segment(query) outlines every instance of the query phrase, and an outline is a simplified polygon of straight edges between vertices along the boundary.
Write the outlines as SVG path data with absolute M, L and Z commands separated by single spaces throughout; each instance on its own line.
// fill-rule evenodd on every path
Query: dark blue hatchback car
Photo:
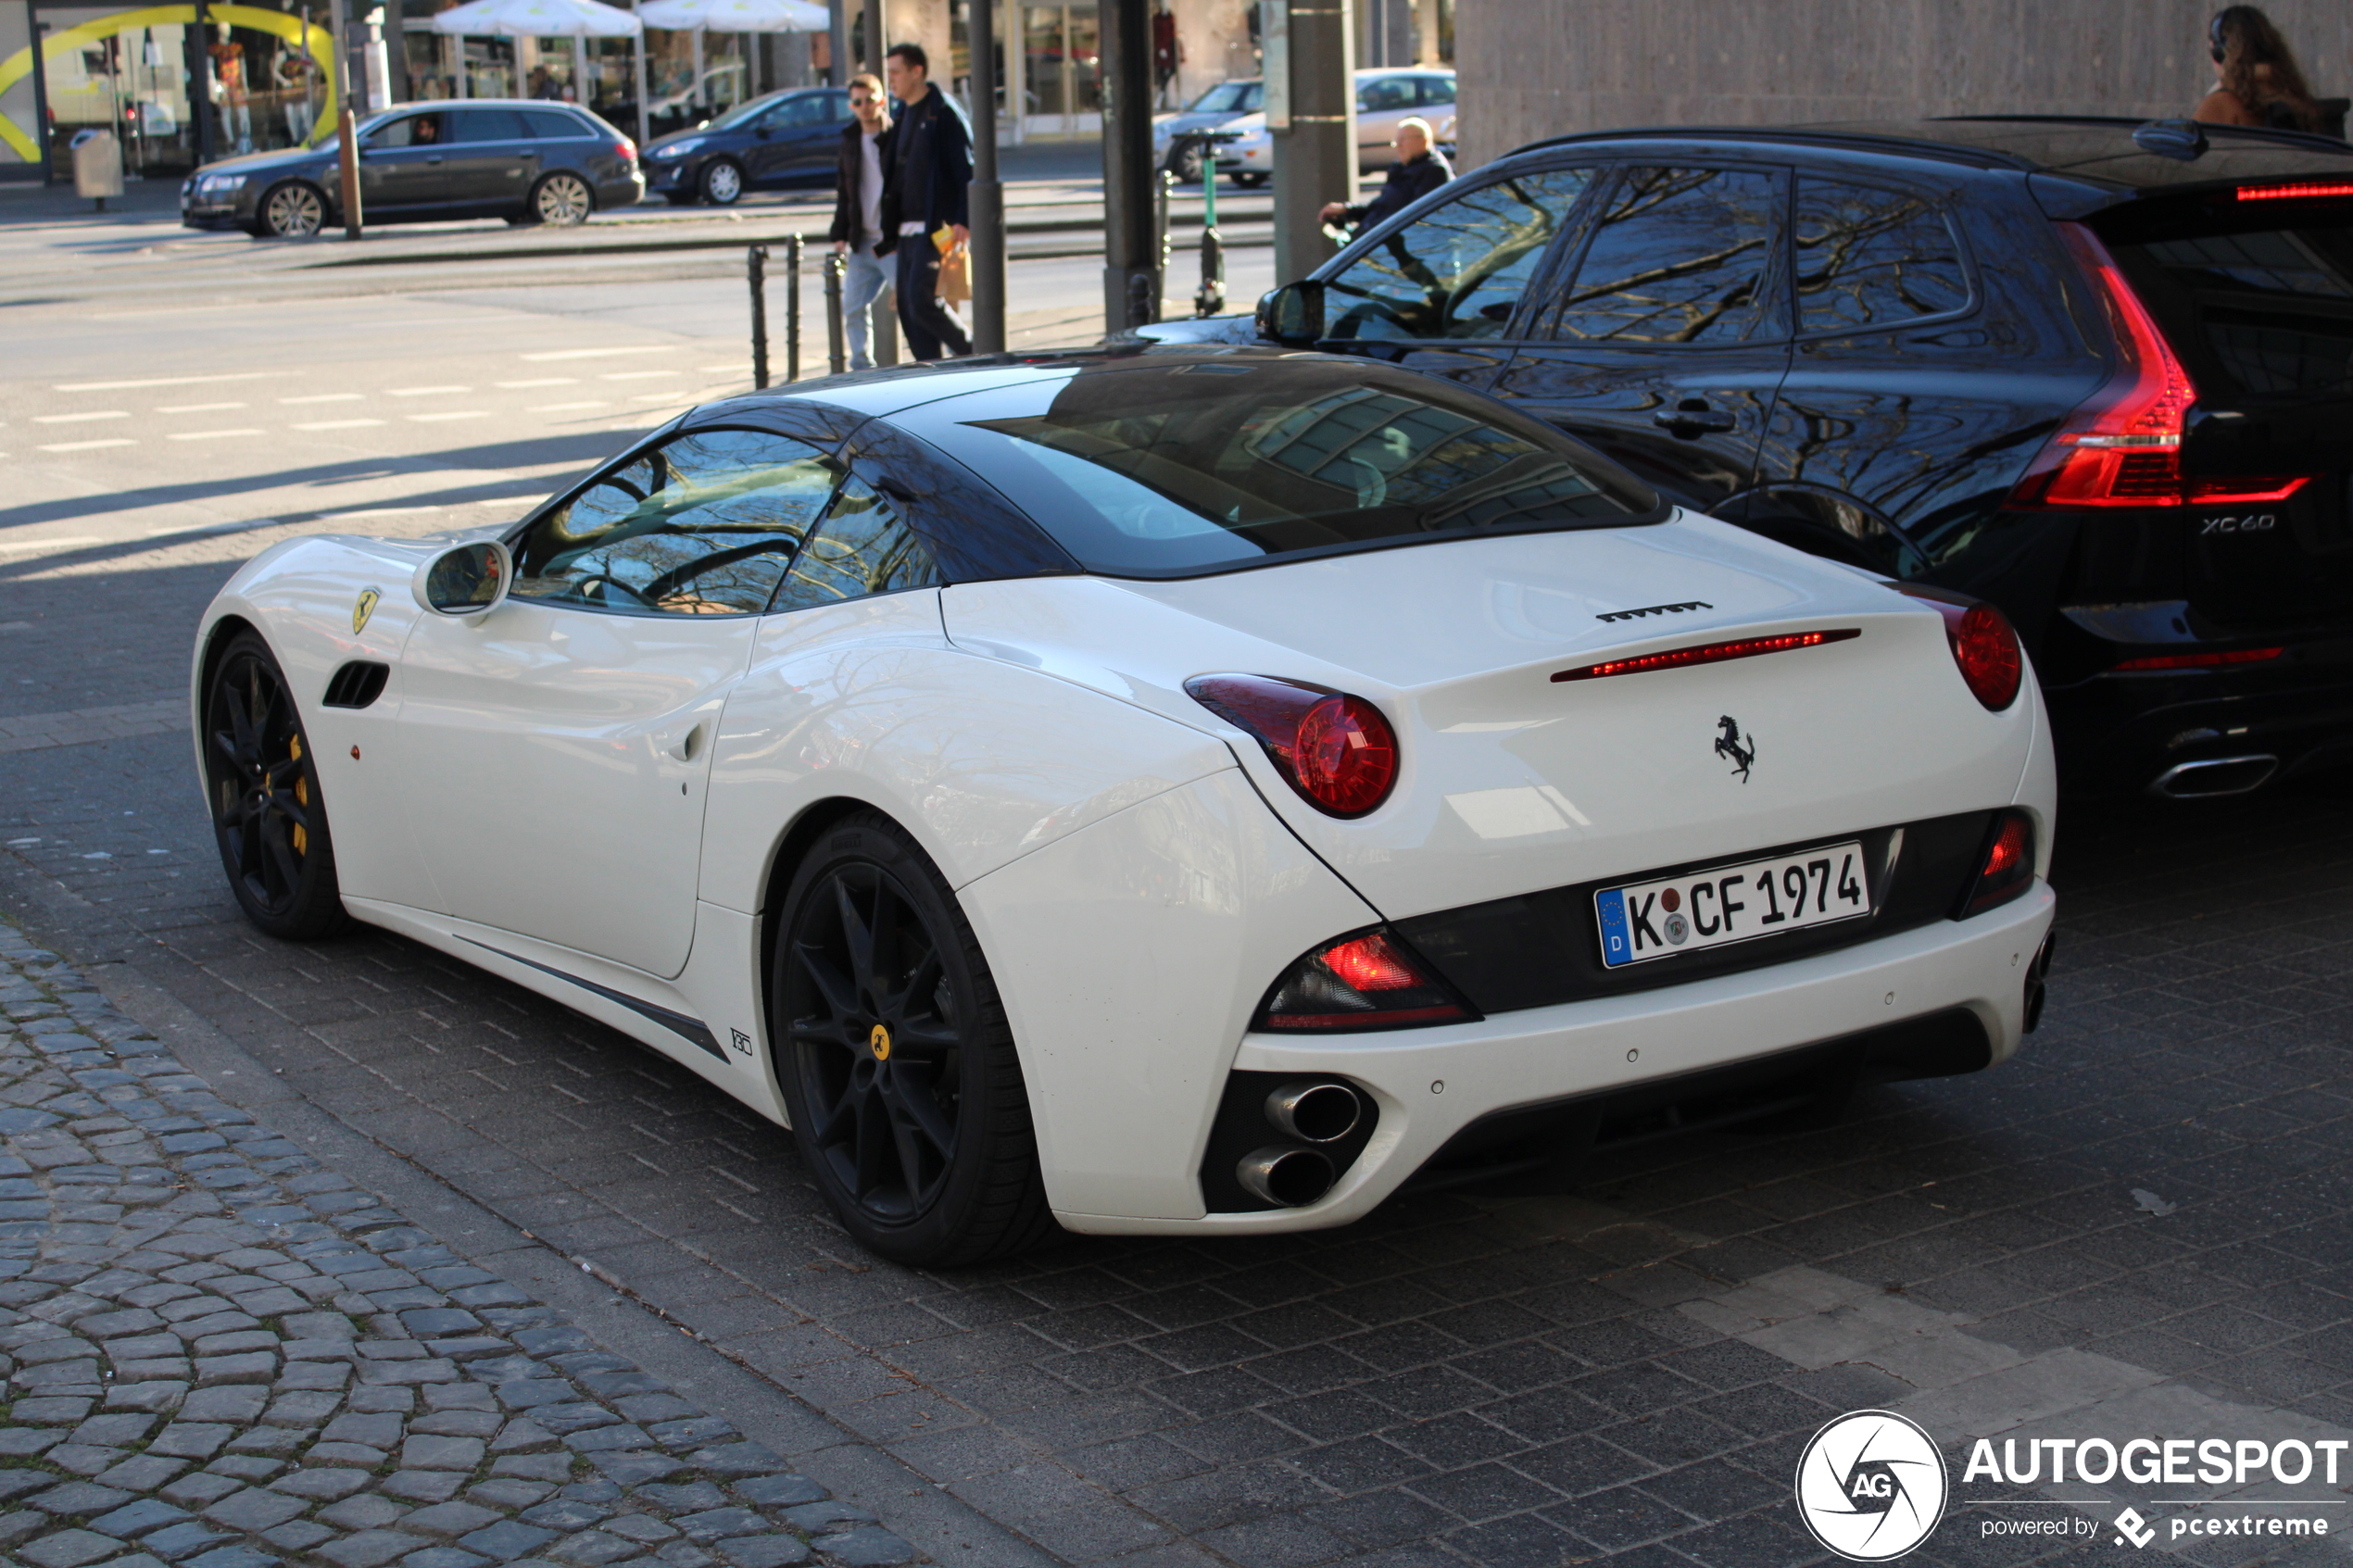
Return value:
M 753 99 L 702 125 L 653 140 L 643 154 L 649 187 L 676 206 L 700 201 L 721 206 L 733 205 L 748 190 L 761 188 L 830 188 L 836 181 L 838 132 L 850 117 L 846 88 L 809 88 L 787 90 Z

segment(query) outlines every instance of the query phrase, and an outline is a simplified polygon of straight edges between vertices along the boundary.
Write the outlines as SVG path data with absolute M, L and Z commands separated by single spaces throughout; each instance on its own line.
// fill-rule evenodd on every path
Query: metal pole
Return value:
M 750 297 L 752 365 L 755 389 L 765 389 L 769 383 L 768 345 L 765 300 L 765 263 L 769 250 L 763 245 L 748 246 L 748 273 Z
M 863 10 L 864 54 L 865 69 L 888 84 L 884 56 L 888 45 L 884 34 L 883 0 L 864 0 Z M 940 68 L 945 71 L 947 63 L 943 61 Z
M 1205 172 L 1203 185 L 1203 227 L 1201 244 L 1201 284 L 1196 295 L 1196 316 L 1205 318 L 1221 314 L 1226 308 L 1226 288 L 1221 233 L 1217 225 L 1215 207 L 1216 173 L 1214 157 L 1218 143 L 1204 137 L 1202 152 Z
M 1151 127 L 1151 81 L 1150 0 L 1103 0 L 1099 8 L 1106 257 L 1104 293 L 1106 332 L 1115 333 L 1156 320 L 1162 296 L 1152 194 L 1155 185 Z
M 800 284 L 804 256 L 804 237 L 797 233 L 787 237 L 786 247 L 788 271 L 786 282 L 786 383 L 797 382 L 800 373 L 801 334 Z
M 856 63 L 851 55 L 849 12 L 852 0 L 831 0 L 830 11 L 828 86 L 844 87 L 856 70 Z
M 347 240 L 357 241 L 362 238 L 364 219 L 357 131 L 357 114 L 350 105 L 346 91 L 338 119 L 340 183 L 345 232 Z
M 32 9 L 32 0 L 27 0 L 27 14 L 31 32 L 31 56 L 35 117 L 35 143 L 42 168 L 42 184 L 46 187 L 56 184 L 46 82 L 44 42 L 49 24 L 39 20 Z
M 1267 124 L 1273 143 L 1276 282 L 1281 283 L 1303 278 L 1336 250 L 1323 230 L 1319 210 L 1327 201 L 1353 199 L 1357 183 L 1353 79 L 1353 8 L 1348 0 L 1265 0 L 1264 35 L 1267 44 Z
M 869 307 L 870 327 L 870 356 L 875 367 L 894 366 L 899 363 L 899 322 L 895 284 L 885 285 Z M 907 236 L 900 243 L 930 243 L 920 236 Z
M 633 58 L 633 85 L 635 101 L 636 139 L 641 151 L 649 139 L 648 74 L 646 56 L 643 23 L 632 40 Z
M 978 354 L 1001 353 L 1006 347 L 1006 258 L 1002 192 L 997 149 L 998 97 L 994 0 L 969 0 L 968 32 L 974 136 L 974 177 L 969 188 L 971 303 L 974 349 Z
M 846 258 L 838 254 L 827 257 L 824 269 L 824 284 L 827 320 L 829 373 L 838 375 L 847 371 L 847 362 L 843 302 Z

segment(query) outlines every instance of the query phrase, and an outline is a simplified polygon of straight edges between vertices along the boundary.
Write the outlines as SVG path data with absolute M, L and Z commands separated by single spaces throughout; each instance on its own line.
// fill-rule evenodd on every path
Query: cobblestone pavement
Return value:
M 912 1562 L 910 1545 L 584 1334 L 507 1282 L 466 1261 L 210 1088 L 53 955 L 0 928 L 0 1352 L 7 1405 L 0 1449 L 0 1547 L 35 1568 L 259 1568 L 298 1555 L 332 1568 L 793 1568 L 816 1553 L 847 1568 Z

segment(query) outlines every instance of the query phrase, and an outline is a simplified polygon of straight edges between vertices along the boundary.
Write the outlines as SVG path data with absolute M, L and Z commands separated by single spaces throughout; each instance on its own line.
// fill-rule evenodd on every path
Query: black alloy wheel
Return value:
M 316 766 L 283 673 L 260 635 L 247 630 L 237 633 L 218 659 L 205 691 L 203 746 L 216 836 L 233 894 L 252 923 L 274 936 L 303 941 L 331 935 L 346 925 Z
M 862 811 L 832 827 L 802 862 L 785 902 L 771 985 L 772 1037 L 797 1145 L 813 1181 L 854 1237 L 871 1251 L 912 1266 L 948 1267 L 1018 1253 L 1052 1234 L 1015 1047 L 979 945 L 938 872 L 904 831 L 885 816 Z

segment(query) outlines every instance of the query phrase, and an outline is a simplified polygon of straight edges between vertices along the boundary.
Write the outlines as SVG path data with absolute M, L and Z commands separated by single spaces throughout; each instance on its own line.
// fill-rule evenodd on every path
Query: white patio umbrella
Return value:
M 748 32 L 813 32 L 828 31 L 831 19 L 828 8 L 806 0 L 645 0 L 637 13 L 646 25 L 665 29 Z
M 436 33 L 469 36 L 549 37 L 638 37 L 645 27 L 635 13 L 595 0 L 471 0 L 432 17 L 433 29 Z

